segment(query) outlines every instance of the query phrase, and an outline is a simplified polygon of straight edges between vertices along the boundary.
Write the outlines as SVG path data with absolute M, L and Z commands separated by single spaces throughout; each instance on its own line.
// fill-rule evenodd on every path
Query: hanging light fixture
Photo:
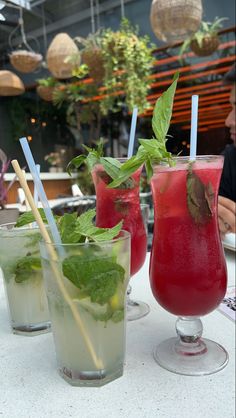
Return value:
M 23 84 L 21 80 L 17 75 L 10 71 L 2 70 L 0 72 L 0 96 L 16 96 L 24 93 L 25 89 Z
M 47 51 L 46 57 L 47 65 L 49 70 L 53 75 L 55 77 L 59 79 L 64 79 L 72 77 L 73 64 L 66 59 L 70 56 L 77 55 L 79 56 L 79 50 L 72 38 L 66 33 L 58 33 L 53 39 Z
M 150 19 L 153 32 L 154 32 L 157 38 L 165 42 L 172 42 L 183 41 L 197 31 L 200 25 L 202 17 L 202 0 L 152 0 Z

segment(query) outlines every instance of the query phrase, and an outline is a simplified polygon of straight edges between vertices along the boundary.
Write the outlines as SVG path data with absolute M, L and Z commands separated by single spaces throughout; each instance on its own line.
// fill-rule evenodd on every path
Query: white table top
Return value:
M 132 289 L 132 297 L 145 301 L 151 306 L 151 312 L 145 318 L 127 323 L 127 343 L 126 366 L 122 377 L 100 388 L 78 388 L 70 386 L 57 374 L 52 335 L 48 334 L 32 337 L 11 335 L 2 283 L 0 279 L 0 415 L 4 418 L 113 418 L 129 417 L 134 418 L 220 418 L 224 417 L 235 418 L 234 403 L 235 378 L 234 369 L 234 334 L 235 324 L 220 312 L 216 311 L 203 318 L 204 336 L 217 341 L 225 347 L 229 354 L 230 360 L 226 368 L 215 374 L 202 377 L 193 377 L 177 375 L 164 370 L 156 364 L 152 356 L 153 347 L 158 343 L 175 334 L 174 326 L 176 318 L 158 306 L 151 293 L 148 277 L 148 256 L 145 265 L 131 281 Z M 229 277 L 229 284 L 233 285 L 235 278 L 235 253 L 226 251 Z

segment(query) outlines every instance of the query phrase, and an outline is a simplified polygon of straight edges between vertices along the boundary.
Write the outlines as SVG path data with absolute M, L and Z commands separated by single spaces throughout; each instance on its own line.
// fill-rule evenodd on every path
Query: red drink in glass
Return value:
M 151 183 L 154 205 L 154 236 L 151 255 L 150 276 L 152 291 L 157 301 L 168 311 L 175 315 L 186 316 L 201 316 L 207 314 L 215 309 L 224 297 L 227 282 L 225 261 L 219 236 L 217 216 L 216 212 L 217 202 L 217 194 L 222 167 L 222 161 L 221 157 L 212 161 L 209 161 L 205 158 L 194 163 L 192 172 L 198 176 L 202 183 L 206 186 L 211 183 L 213 200 L 211 207 L 212 216 L 206 216 L 206 222 L 195 222 L 188 207 L 187 184 L 187 162 L 179 163 L 173 167 L 157 166 Z
M 154 352 L 154 357 L 159 365 L 175 373 L 190 375 L 204 375 L 214 373 L 225 367 L 228 362 L 228 354 L 222 346 L 215 342 L 208 339 L 202 339 L 203 326 L 199 317 L 208 314 L 218 306 L 225 294 L 227 282 L 226 265 L 219 232 L 217 213 L 217 197 L 219 184 L 223 163 L 223 156 L 197 156 L 193 161 L 188 157 L 177 157 L 175 166 L 169 167 L 165 163 L 155 167 L 151 183 L 154 207 L 154 233 L 150 263 L 150 282 L 153 294 L 161 306 L 173 314 L 179 316 L 175 325 L 177 336 L 159 343 Z
M 96 225 L 99 227 L 112 227 L 122 220 L 123 220 L 123 229 L 129 231 L 131 234 L 131 276 L 135 274 L 142 266 L 145 260 L 147 248 L 147 236 L 140 207 L 139 190 L 139 185 L 141 172 L 141 168 L 133 174 L 130 187 L 120 186 L 117 188 L 108 188 L 107 185 L 111 182 L 111 178 L 106 173 L 101 165 L 96 165 L 92 172 L 92 176 L 96 191 Z

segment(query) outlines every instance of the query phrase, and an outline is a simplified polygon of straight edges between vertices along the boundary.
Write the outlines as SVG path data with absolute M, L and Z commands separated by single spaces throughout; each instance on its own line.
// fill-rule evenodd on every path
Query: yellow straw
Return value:
M 33 197 L 29 188 L 26 180 L 19 165 L 17 160 L 12 160 L 11 162 L 16 174 L 17 174 L 20 183 L 25 193 L 25 194 L 40 230 L 42 236 L 45 242 L 48 252 L 50 256 L 50 261 L 51 267 L 54 273 L 58 283 L 61 292 L 66 302 L 67 302 L 78 325 L 82 336 L 96 368 L 99 369 L 103 369 L 104 367 L 101 359 L 97 358 L 97 356 L 90 339 L 87 333 L 79 313 L 72 302 L 64 284 L 60 273 L 53 262 L 57 262 L 58 260 L 57 254 L 54 248 L 51 244 L 52 242 L 47 230 L 43 222 L 39 212 L 35 204 Z

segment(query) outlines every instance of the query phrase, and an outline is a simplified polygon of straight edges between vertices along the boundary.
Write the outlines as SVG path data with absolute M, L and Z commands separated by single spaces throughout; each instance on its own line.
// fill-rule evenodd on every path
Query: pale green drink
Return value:
M 50 324 L 49 313 L 46 294 L 44 289 L 39 248 L 39 242 L 40 236 L 38 228 L 22 227 L 24 228 L 15 228 L 13 224 L 0 225 L 0 266 L 3 271 L 5 290 L 8 303 L 9 313 L 13 333 L 32 336 L 50 331 Z
M 77 386 L 101 386 L 121 376 L 123 372 L 125 347 L 125 306 L 126 290 L 129 278 L 130 260 L 130 242 L 129 233 L 122 231 L 119 237 L 113 240 L 96 243 L 92 242 L 80 244 L 64 244 L 54 247 L 57 251 L 58 261 L 52 261 L 49 256 L 46 243 L 40 242 L 40 248 L 50 312 L 59 372 L 62 377 L 71 384 Z M 69 298 L 69 304 L 64 295 L 64 290 Z M 82 322 L 82 330 L 78 319 L 77 314 Z

